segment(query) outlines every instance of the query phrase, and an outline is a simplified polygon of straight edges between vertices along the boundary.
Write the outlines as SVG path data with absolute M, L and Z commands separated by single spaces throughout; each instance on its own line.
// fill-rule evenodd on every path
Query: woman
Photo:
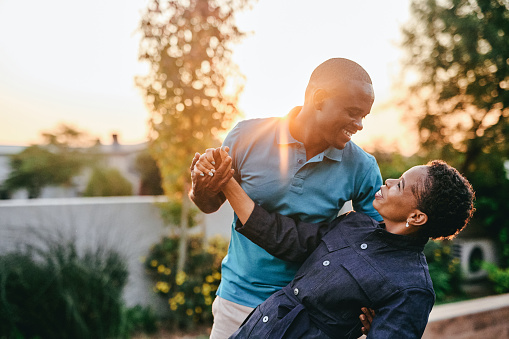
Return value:
M 222 190 L 239 218 L 236 230 L 273 255 L 282 259 L 303 263 L 294 279 L 284 288 L 259 305 L 231 338 L 358 338 L 361 334 L 357 310 L 366 305 L 376 311 L 368 337 L 379 338 L 420 338 L 424 331 L 435 297 L 423 250 L 428 239 L 451 238 L 464 228 L 473 213 L 474 192 L 468 181 L 443 161 L 436 160 L 425 165 L 411 168 L 398 179 L 388 179 L 375 196 L 373 205 L 385 221 L 379 223 L 364 214 L 353 212 L 340 216 L 330 223 L 304 223 L 290 217 L 267 212 L 249 198 L 235 180 L 229 180 Z M 226 179 L 232 177 L 231 158 L 221 149 L 222 162 L 215 170 L 214 176 Z M 194 169 L 194 174 L 208 173 L 214 168 L 204 153 L 196 163 Z

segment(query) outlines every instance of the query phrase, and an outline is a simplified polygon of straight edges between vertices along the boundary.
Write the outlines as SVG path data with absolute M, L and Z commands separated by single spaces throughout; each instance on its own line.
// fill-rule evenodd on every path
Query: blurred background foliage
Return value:
M 412 0 L 411 5 L 411 19 L 403 29 L 404 39 L 402 45 L 406 57 L 403 77 L 408 93 L 401 105 L 407 111 L 405 118 L 419 136 L 420 146 L 417 156 L 426 161 L 437 158 L 443 159 L 460 170 L 469 180 L 476 191 L 476 212 L 470 226 L 465 230 L 476 236 L 486 236 L 495 239 L 501 258 L 499 271 L 509 267 L 509 222 L 505 215 L 509 207 L 508 159 L 509 155 L 509 2 L 505 0 Z
M 235 13 L 248 5 L 249 0 L 192 0 L 188 1 L 168 0 L 164 1 L 154 0 L 149 2 L 141 20 L 139 30 L 142 35 L 139 50 L 139 59 L 149 65 L 148 75 L 137 77 L 136 82 L 141 91 L 150 114 L 149 151 L 156 161 L 161 173 L 162 185 L 165 194 L 173 202 L 182 204 L 179 225 L 182 240 L 178 266 L 178 271 L 183 271 L 186 260 L 186 252 L 185 248 L 189 216 L 191 208 L 187 193 L 190 188 L 190 174 L 188 169 L 195 152 L 220 145 L 219 134 L 231 127 L 233 120 L 239 113 L 237 107 L 238 97 L 243 88 L 244 78 L 231 58 L 233 44 L 239 41 L 244 35 L 238 28 L 235 21 Z
M 91 176 L 83 194 L 84 197 L 105 196 L 127 196 L 133 194 L 132 184 L 122 175 L 118 169 L 114 168 L 95 167 L 92 171 Z
M 43 339 L 72 338 L 127 338 L 135 331 L 141 330 L 145 332 L 155 331 L 157 318 L 147 309 L 140 306 L 129 309 L 125 307 L 122 297 L 122 292 L 128 277 L 126 260 L 114 250 L 99 246 L 95 249 L 86 249 L 79 252 L 75 239 L 68 239 L 60 235 L 51 235 L 39 234 L 42 241 L 38 246 L 29 244 L 9 253 L 0 255 L 0 338 L 39 338 Z

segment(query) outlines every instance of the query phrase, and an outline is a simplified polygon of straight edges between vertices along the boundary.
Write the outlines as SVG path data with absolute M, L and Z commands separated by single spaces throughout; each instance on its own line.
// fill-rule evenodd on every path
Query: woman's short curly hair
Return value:
M 451 239 L 461 231 L 468 223 L 475 209 L 474 206 L 475 193 L 471 185 L 466 178 L 461 175 L 457 170 L 441 160 L 433 160 L 427 164 L 428 168 L 428 174 L 417 196 L 417 207 L 428 216 L 428 220 L 422 231 L 424 235 L 433 239 Z

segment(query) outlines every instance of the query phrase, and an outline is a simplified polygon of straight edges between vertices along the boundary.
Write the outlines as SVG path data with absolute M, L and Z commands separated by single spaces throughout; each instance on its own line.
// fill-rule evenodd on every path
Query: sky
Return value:
M 147 66 L 137 60 L 140 37 L 137 28 L 147 0 L 90 0 L 86 1 L 66 0 L 0 0 L 0 145 L 26 145 L 39 142 L 41 132 L 54 130 L 59 123 L 66 123 L 86 132 L 107 144 L 111 142 L 111 134 L 118 134 L 120 143 L 133 144 L 146 141 L 149 115 L 140 92 L 134 84 L 134 76 L 146 74 Z M 372 112 L 365 121 L 364 130 L 353 137 L 354 141 L 367 148 L 376 143 L 395 144 L 397 148 L 407 153 L 411 151 L 415 141 L 400 120 L 401 113 L 394 107 L 393 98 L 398 94 L 393 82 L 398 77 L 403 51 L 398 45 L 401 39 L 401 26 L 408 21 L 410 0 L 366 0 L 350 1 L 328 0 L 257 0 L 250 9 L 237 14 L 237 23 L 240 29 L 249 33 L 242 41 L 234 46 L 233 60 L 246 78 L 245 88 L 240 98 L 239 107 L 244 113 L 243 119 L 285 115 L 292 107 L 303 104 L 304 91 L 311 73 L 318 64 L 332 57 L 344 57 L 354 60 L 366 69 L 372 78 L 376 97 Z

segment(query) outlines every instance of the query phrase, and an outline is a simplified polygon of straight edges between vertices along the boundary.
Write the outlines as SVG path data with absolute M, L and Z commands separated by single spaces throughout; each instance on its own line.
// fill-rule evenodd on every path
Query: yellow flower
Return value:
M 200 289 L 201 291 L 200 287 L 197 286 L 193 288 L 193 292 L 196 294 L 200 293 Z
M 217 272 L 214 272 L 213 276 L 215 280 L 220 280 L 221 278 L 221 273 L 220 273 L 216 271 Z
M 191 309 L 187 309 L 186 312 L 187 315 L 190 316 L 193 314 L 193 310 Z
M 159 265 L 157 269 L 158 271 L 158 273 L 163 273 L 165 270 L 165 266 L 163 265 Z
M 156 267 L 158 264 L 157 260 L 152 260 L 151 262 L 151 266 L 154 267 Z
M 210 283 L 214 282 L 214 278 L 210 275 L 209 275 L 205 278 L 206 282 Z
M 174 299 L 176 303 L 180 304 L 184 304 L 185 302 L 185 296 L 183 292 L 179 292 L 175 295 Z
M 211 305 L 212 303 L 212 298 L 209 296 L 208 296 L 204 298 L 204 301 L 206 305 Z
M 195 308 L 195 312 L 199 314 L 202 313 L 202 308 L 200 306 L 196 306 Z
M 187 275 L 183 272 L 178 272 L 176 277 L 176 281 L 177 285 L 181 285 L 185 282 L 186 276 Z
M 164 271 L 165 276 L 166 275 L 170 275 L 171 273 L 171 269 L 170 268 L 166 268 Z
M 168 293 L 169 289 L 169 287 L 168 283 L 159 281 L 161 282 L 157 282 L 156 285 L 157 290 L 158 290 L 164 293 Z
M 202 287 L 202 294 L 205 296 L 210 294 L 211 290 L 211 286 L 208 284 L 203 284 Z

